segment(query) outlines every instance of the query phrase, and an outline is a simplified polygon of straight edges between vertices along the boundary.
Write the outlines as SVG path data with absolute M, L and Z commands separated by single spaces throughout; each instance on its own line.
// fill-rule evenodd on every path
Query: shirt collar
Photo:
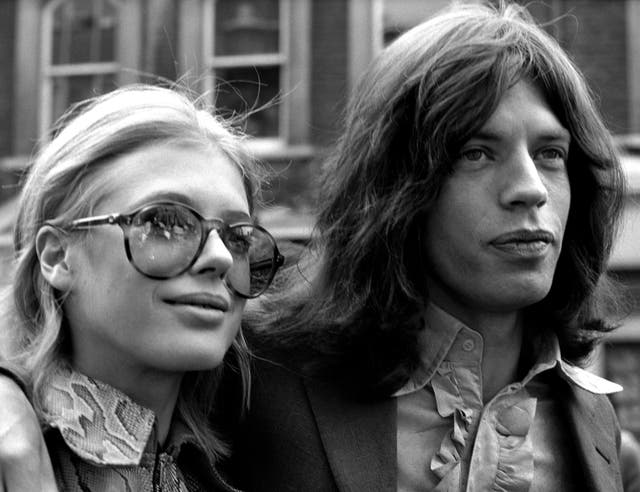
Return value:
M 420 349 L 420 364 L 406 384 L 392 396 L 399 396 L 420 390 L 430 381 L 438 367 L 448 354 L 457 337 L 458 333 L 466 328 L 464 324 L 434 304 L 429 302 L 425 312 L 425 325 L 418 335 L 418 342 Z
M 44 401 L 45 419 L 45 427 L 58 429 L 67 446 L 76 454 L 87 461 L 100 465 L 138 466 L 146 453 L 155 455 L 157 446 L 156 430 L 156 421 L 154 412 L 138 404 L 122 392 L 104 383 L 67 368 L 52 375 L 51 381 L 46 390 Z M 182 444 L 189 442 L 197 445 L 195 437 L 185 424 L 178 418 L 173 419 L 165 447 L 169 453 L 177 455 Z
M 440 365 L 452 349 L 457 339 L 464 335 L 475 341 L 482 355 L 483 338 L 481 334 L 473 330 L 457 319 L 433 303 L 428 304 L 425 314 L 425 326 L 418 336 L 418 342 L 420 346 L 420 364 L 406 384 L 392 395 L 396 397 L 419 391 L 427 385 Z M 621 386 L 562 360 L 558 339 L 554 333 L 550 333 L 547 340 L 539 346 L 538 353 L 534 355 L 534 363 L 522 381 L 524 386 L 538 374 L 555 368 L 560 377 L 592 393 L 599 394 L 608 394 L 623 391 Z

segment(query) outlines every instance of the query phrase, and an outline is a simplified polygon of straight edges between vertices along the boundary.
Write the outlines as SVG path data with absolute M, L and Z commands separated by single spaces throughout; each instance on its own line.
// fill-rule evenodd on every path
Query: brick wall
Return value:
M 531 14 L 558 40 L 584 74 L 591 89 L 605 121 L 613 133 L 621 134 L 630 132 L 631 128 L 629 104 L 630 93 L 627 69 L 627 38 L 626 0 L 548 0 L 544 2 L 531 2 L 527 0 L 516 0 L 520 3 L 526 5 Z M 640 28 L 640 18 L 636 22 Z
M 347 35 L 348 21 L 347 0 L 312 0 L 312 58 L 310 79 L 311 83 L 311 143 L 317 145 L 326 145 L 331 143 L 335 138 L 341 113 L 344 104 L 347 85 Z
M 6 156 L 12 153 L 12 142 L 13 134 L 12 130 L 13 114 L 13 98 L 14 92 L 13 88 L 14 72 L 14 50 L 15 28 L 15 0 L 2 0 L 0 3 L 0 115 L 3 115 L 0 119 L 0 157 Z
M 614 133 L 626 133 L 630 130 L 629 113 L 629 92 L 626 62 L 627 58 L 626 29 L 627 24 L 625 0 L 563 0 L 559 2 L 561 11 L 570 14 L 561 20 L 560 42 L 573 56 L 574 60 L 584 73 L 599 102 L 599 106 L 607 124 Z M 637 24 L 640 28 L 640 18 Z

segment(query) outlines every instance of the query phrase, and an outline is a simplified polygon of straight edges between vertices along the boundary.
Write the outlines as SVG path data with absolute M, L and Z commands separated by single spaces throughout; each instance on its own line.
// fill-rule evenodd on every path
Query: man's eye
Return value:
M 550 159 L 548 160 L 559 159 L 564 159 L 564 152 L 558 149 L 552 148 L 548 149 L 545 149 L 540 152 L 539 153 L 540 157 L 544 159 Z
M 486 157 L 486 153 L 482 150 L 478 149 L 471 149 L 462 152 L 461 155 L 464 159 L 471 161 L 478 161 Z
M 540 161 L 541 165 L 548 167 L 562 169 L 566 166 L 567 154 L 563 149 L 555 148 L 547 148 L 539 151 L 535 157 L 536 160 Z

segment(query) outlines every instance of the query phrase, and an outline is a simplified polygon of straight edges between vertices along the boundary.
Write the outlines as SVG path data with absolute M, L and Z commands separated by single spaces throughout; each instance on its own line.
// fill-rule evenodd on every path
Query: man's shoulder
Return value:
M 578 384 L 575 378 L 563 377 L 565 386 L 562 390 L 561 400 L 563 404 L 568 410 L 573 419 L 578 418 L 583 420 L 587 427 L 593 431 L 595 427 L 603 431 L 606 436 L 614 437 L 617 445 L 619 440 L 619 425 L 616 413 L 609 396 L 609 392 L 604 391 L 600 388 L 593 387 L 594 378 L 599 377 L 591 373 L 583 374 L 588 372 L 581 369 L 581 374 L 585 377 L 590 380 L 590 384 L 584 384 L 584 380 L 579 381 L 583 384 Z M 601 382 L 606 380 L 599 378 Z M 610 384 L 616 384 L 610 382 L 606 382 Z M 607 385 L 606 389 L 610 389 Z
M 310 409 L 303 376 L 296 372 L 282 365 L 267 359 L 255 358 L 252 363 L 250 414 L 254 417 L 264 418 L 269 414 L 288 413 L 293 407 L 298 411 Z
M 333 480 L 321 440 L 304 379 L 300 374 L 270 360 L 254 358 L 252 365 L 252 380 L 250 406 L 234 448 L 234 466 L 238 467 L 242 484 L 249 490 L 310 490 L 334 491 Z
M 257 386 L 258 388 L 267 387 L 279 387 L 284 385 L 289 386 L 302 386 L 304 378 L 302 374 L 288 367 L 283 364 L 267 358 L 258 357 L 254 357 L 251 364 L 252 386 Z

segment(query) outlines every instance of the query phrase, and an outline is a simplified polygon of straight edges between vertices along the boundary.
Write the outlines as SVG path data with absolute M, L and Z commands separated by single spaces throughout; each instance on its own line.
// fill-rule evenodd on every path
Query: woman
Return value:
M 90 101 L 36 156 L 23 188 L 14 238 L 18 260 L 12 292 L 5 307 L 6 332 L 11 332 L 8 359 L 22 379 L 43 426 L 59 489 L 66 490 L 233 490 L 216 471 L 215 463 L 228 449 L 208 423 L 221 374 L 227 369 L 241 373 L 242 400 L 234 411 L 240 413 L 248 391 L 247 349 L 239 327 L 246 299 L 256 297 L 266 290 L 283 259 L 269 233 L 251 221 L 260 173 L 237 136 L 220 121 L 173 90 L 134 85 Z

